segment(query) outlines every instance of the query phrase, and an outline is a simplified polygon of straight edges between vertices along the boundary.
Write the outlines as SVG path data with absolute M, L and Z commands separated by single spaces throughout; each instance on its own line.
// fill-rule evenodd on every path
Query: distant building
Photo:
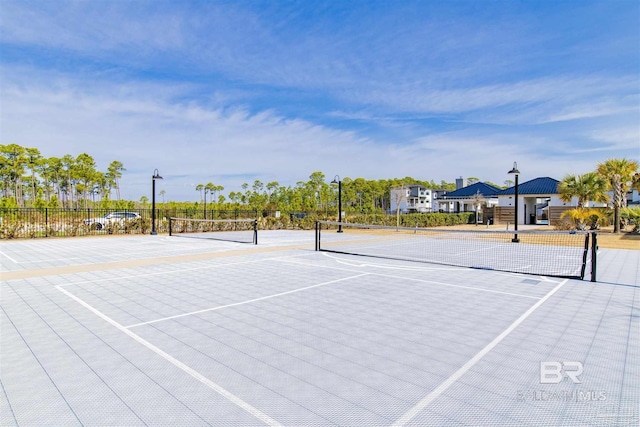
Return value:
M 399 208 L 401 213 L 424 213 L 438 211 L 438 203 L 436 199 L 439 190 L 430 189 L 420 185 L 409 185 L 391 189 L 390 200 L 390 210 L 393 214 Z
M 442 211 L 451 213 L 468 212 L 476 211 L 480 205 L 488 207 L 492 207 L 498 204 L 498 199 L 497 195 L 502 189 L 482 182 L 477 182 L 471 185 L 459 188 L 454 191 L 444 193 L 438 197 L 438 201 L 441 207 L 443 207 Z M 461 184 L 467 181 L 461 178 L 456 180 L 456 185 Z
M 456 179 L 456 190 L 458 190 L 462 188 L 467 187 L 468 183 L 466 178 L 461 177 Z
M 519 184 L 518 189 L 518 224 L 552 224 L 558 221 L 562 213 L 577 206 L 577 198 L 573 198 L 570 202 L 566 202 L 560 199 L 558 188 L 559 181 L 549 177 L 540 177 Z M 515 208 L 515 185 L 498 193 L 498 207 L 502 212 L 500 222 L 506 222 L 505 213 L 507 209 Z M 587 206 L 594 207 L 605 207 L 607 203 L 598 203 L 589 201 Z M 513 216 L 511 216 L 511 222 L 513 222 Z M 514 214 L 507 214 L 506 218 L 510 215 Z

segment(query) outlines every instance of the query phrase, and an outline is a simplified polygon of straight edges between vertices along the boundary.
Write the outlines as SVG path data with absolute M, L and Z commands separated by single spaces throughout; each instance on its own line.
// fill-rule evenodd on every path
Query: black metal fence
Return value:
M 111 209 L 13 208 L 0 208 L 0 239 L 89 236 L 123 234 L 147 234 L 151 233 L 152 209 L 136 209 L 115 211 Z M 169 233 L 169 218 L 210 219 L 257 219 L 259 229 L 299 229 L 312 230 L 317 220 L 335 220 L 337 216 L 326 212 L 286 212 L 263 210 L 209 210 L 205 213 L 202 209 L 189 208 L 183 209 L 158 208 L 155 213 L 156 221 L 156 232 L 161 233 Z M 428 227 L 469 223 L 473 220 L 473 213 L 448 214 L 436 213 L 406 214 L 401 216 L 399 225 L 421 227 Z M 389 214 L 367 214 L 347 212 L 345 219 L 351 222 L 384 225 L 396 225 L 396 216 Z
M 0 239 L 51 237 L 65 237 L 112 234 L 148 234 L 151 230 L 152 209 L 139 209 L 115 211 L 111 209 L 90 209 L 20 208 L 18 209 L 0 209 Z M 205 214 L 202 210 L 188 209 L 156 209 L 156 228 L 159 233 L 168 232 L 168 217 L 192 218 L 197 219 L 204 218 Z M 211 211 L 206 212 L 207 219 L 228 219 L 255 218 L 264 216 L 275 215 L 275 212 L 261 212 L 241 210 L 223 211 Z

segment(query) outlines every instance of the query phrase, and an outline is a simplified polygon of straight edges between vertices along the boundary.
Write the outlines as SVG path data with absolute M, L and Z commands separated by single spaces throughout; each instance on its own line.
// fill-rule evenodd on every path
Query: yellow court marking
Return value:
M 57 275 L 81 273 L 86 272 L 110 270 L 139 267 L 169 263 L 188 262 L 216 258 L 221 258 L 244 255 L 275 252 L 298 249 L 309 249 L 309 244 L 304 245 L 294 245 L 288 246 L 259 248 L 231 251 L 204 253 L 179 255 L 133 260 L 120 261 L 92 264 L 53 267 L 33 270 L 25 270 L 6 272 L 1 273 L 1 280 L 6 281 Z

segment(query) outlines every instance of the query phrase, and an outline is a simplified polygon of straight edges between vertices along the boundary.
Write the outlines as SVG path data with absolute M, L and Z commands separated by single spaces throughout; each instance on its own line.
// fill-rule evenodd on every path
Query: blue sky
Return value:
M 585 173 L 610 156 L 640 159 L 640 4 L 637 0 L 579 1 L 161 1 L 0 1 L 1 80 L 0 142 L 39 148 L 45 156 L 90 153 L 104 171 L 111 159 L 124 162 L 123 196 L 134 200 L 150 195 L 150 177 L 156 167 L 164 178 L 160 185 L 172 200 L 198 200 L 195 184 L 211 182 L 225 187 L 225 194 L 255 180 L 293 185 L 318 170 L 332 176 L 374 179 L 410 176 L 420 179 L 453 181 L 459 175 L 502 183 L 515 160 L 525 181 L 542 175 L 561 179 L 566 173 Z

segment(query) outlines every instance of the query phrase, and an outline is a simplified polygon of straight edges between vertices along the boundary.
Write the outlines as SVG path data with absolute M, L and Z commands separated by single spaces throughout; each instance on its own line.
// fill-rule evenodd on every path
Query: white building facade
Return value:
M 438 211 L 437 190 L 430 189 L 419 185 L 410 185 L 391 189 L 390 200 L 390 212 L 397 212 L 399 206 L 401 213 L 425 213 Z
M 577 196 L 569 202 L 561 200 L 557 187 L 560 181 L 547 177 L 541 177 L 521 183 L 518 187 L 518 224 L 549 224 L 549 207 L 576 207 L 578 202 Z M 498 193 L 498 207 L 515 207 L 515 187 L 511 187 Z M 600 203 L 589 201 L 587 203 L 587 207 L 606 207 L 607 203 Z

